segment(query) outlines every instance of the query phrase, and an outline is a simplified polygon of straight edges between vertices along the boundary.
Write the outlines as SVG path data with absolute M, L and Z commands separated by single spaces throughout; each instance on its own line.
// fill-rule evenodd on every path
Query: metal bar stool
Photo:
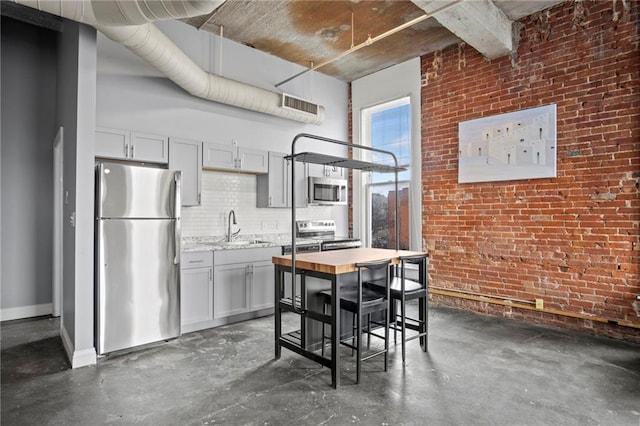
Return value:
M 353 336 L 345 339 L 340 339 L 340 343 L 356 351 L 356 383 L 360 383 L 361 363 L 378 355 L 384 354 L 384 370 L 387 372 L 390 311 L 390 282 L 389 273 L 390 259 L 379 261 L 358 263 L 354 265 L 358 268 L 358 282 L 356 288 L 340 288 L 340 308 L 353 313 L 355 326 L 353 332 Z M 365 315 L 370 318 L 371 313 L 384 312 L 385 319 L 384 328 L 384 337 L 371 331 L 369 326 L 371 321 L 367 321 L 366 334 L 375 336 L 384 340 L 384 349 L 363 356 L 362 343 L 363 330 L 361 318 Z M 384 278 L 376 281 L 380 283 L 377 292 L 364 287 L 363 274 L 364 269 L 375 271 L 384 269 Z M 330 305 L 332 301 L 331 291 L 322 291 L 321 293 L 325 299 L 325 305 Z M 323 349 L 325 335 L 323 331 Z
M 402 359 L 405 363 L 405 342 L 418 338 L 424 351 L 427 352 L 428 338 L 428 288 L 427 265 L 428 253 L 423 255 L 405 256 L 400 257 L 400 265 L 395 267 L 395 273 L 390 285 L 390 297 L 394 304 L 394 319 L 389 326 L 394 329 L 394 342 L 396 342 L 396 331 L 401 331 Z M 419 299 L 418 319 L 406 316 L 406 301 Z M 379 280 L 365 281 L 365 286 L 381 294 L 385 292 L 385 283 Z M 418 281 L 406 278 L 406 264 L 418 264 Z M 406 338 L 406 329 L 417 331 L 417 334 Z M 396 301 L 400 303 L 400 313 L 398 316 L 395 306 Z

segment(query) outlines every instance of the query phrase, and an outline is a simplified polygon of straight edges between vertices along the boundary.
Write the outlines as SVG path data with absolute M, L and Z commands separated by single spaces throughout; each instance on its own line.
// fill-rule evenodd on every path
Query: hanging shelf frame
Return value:
M 291 271 L 296 271 L 296 211 L 295 170 L 294 161 L 332 166 L 371 172 L 394 173 L 395 204 L 394 209 L 395 237 L 395 249 L 399 251 L 398 182 L 398 173 L 407 169 L 398 166 L 398 160 L 394 153 L 369 146 L 356 144 L 306 133 L 300 133 L 293 138 L 291 145 L 291 155 L 284 157 L 289 160 L 291 179 L 291 244 L 292 248 L 291 261 Z M 309 139 L 331 144 L 345 146 L 349 148 L 379 153 L 392 158 L 394 166 L 341 157 L 313 152 L 304 152 L 296 153 L 296 143 L 301 139 Z M 296 280 L 292 278 L 292 309 L 299 314 L 304 314 L 304 309 L 296 307 Z

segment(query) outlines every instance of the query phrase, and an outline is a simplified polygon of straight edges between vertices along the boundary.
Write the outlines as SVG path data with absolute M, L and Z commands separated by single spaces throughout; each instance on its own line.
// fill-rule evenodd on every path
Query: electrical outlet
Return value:
M 544 303 L 543 299 L 535 299 L 536 310 L 537 309 L 541 310 L 544 309 Z

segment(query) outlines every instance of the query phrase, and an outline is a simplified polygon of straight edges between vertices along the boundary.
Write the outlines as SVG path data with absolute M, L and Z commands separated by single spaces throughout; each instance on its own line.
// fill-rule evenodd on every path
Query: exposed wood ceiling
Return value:
M 190 25 L 219 35 L 222 27 L 224 37 L 306 67 L 319 64 L 334 58 L 353 47 L 425 14 L 425 10 L 431 10 L 438 4 L 447 4 L 451 1 L 444 1 L 374 0 L 228 0 L 211 14 L 186 20 Z M 318 72 L 349 82 L 371 73 L 459 42 L 460 38 L 448 29 L 462 18 L 451 8 L 448 20 L 444 19 L 444 14 L 436 15 L 319 68 Z M 464 0 L 477 2 L 501 11 L 502 17 L 507 24 L 560 3 L 565 0 L 471 0 Z M 470 46 L 475 44 L 469 40 L 476 32 L 481 38 L 480 28 L 476 30 L 456 31 Z M 481 25 L 485 17 L 479 15 L 476 9 L 472 18 Z

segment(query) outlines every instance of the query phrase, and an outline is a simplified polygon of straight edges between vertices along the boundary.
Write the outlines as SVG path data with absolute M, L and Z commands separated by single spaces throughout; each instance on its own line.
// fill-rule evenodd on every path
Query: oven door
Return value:
M 362 246 L 361 240 L 352 239 L 348 240 L 328 241 L 322 242 L 321 251 L 328 251 L 348 249 L 354 248 L 358 248 Z
M 319 243 L 314 243 L 312 244 L 296 244 L 296 253 L 298 254 L 303 253 L 318 252 L 322 249 Z M 288 255 L 292 254 L 292 245 L 286 245 L 282 247 L 282 255 Z

